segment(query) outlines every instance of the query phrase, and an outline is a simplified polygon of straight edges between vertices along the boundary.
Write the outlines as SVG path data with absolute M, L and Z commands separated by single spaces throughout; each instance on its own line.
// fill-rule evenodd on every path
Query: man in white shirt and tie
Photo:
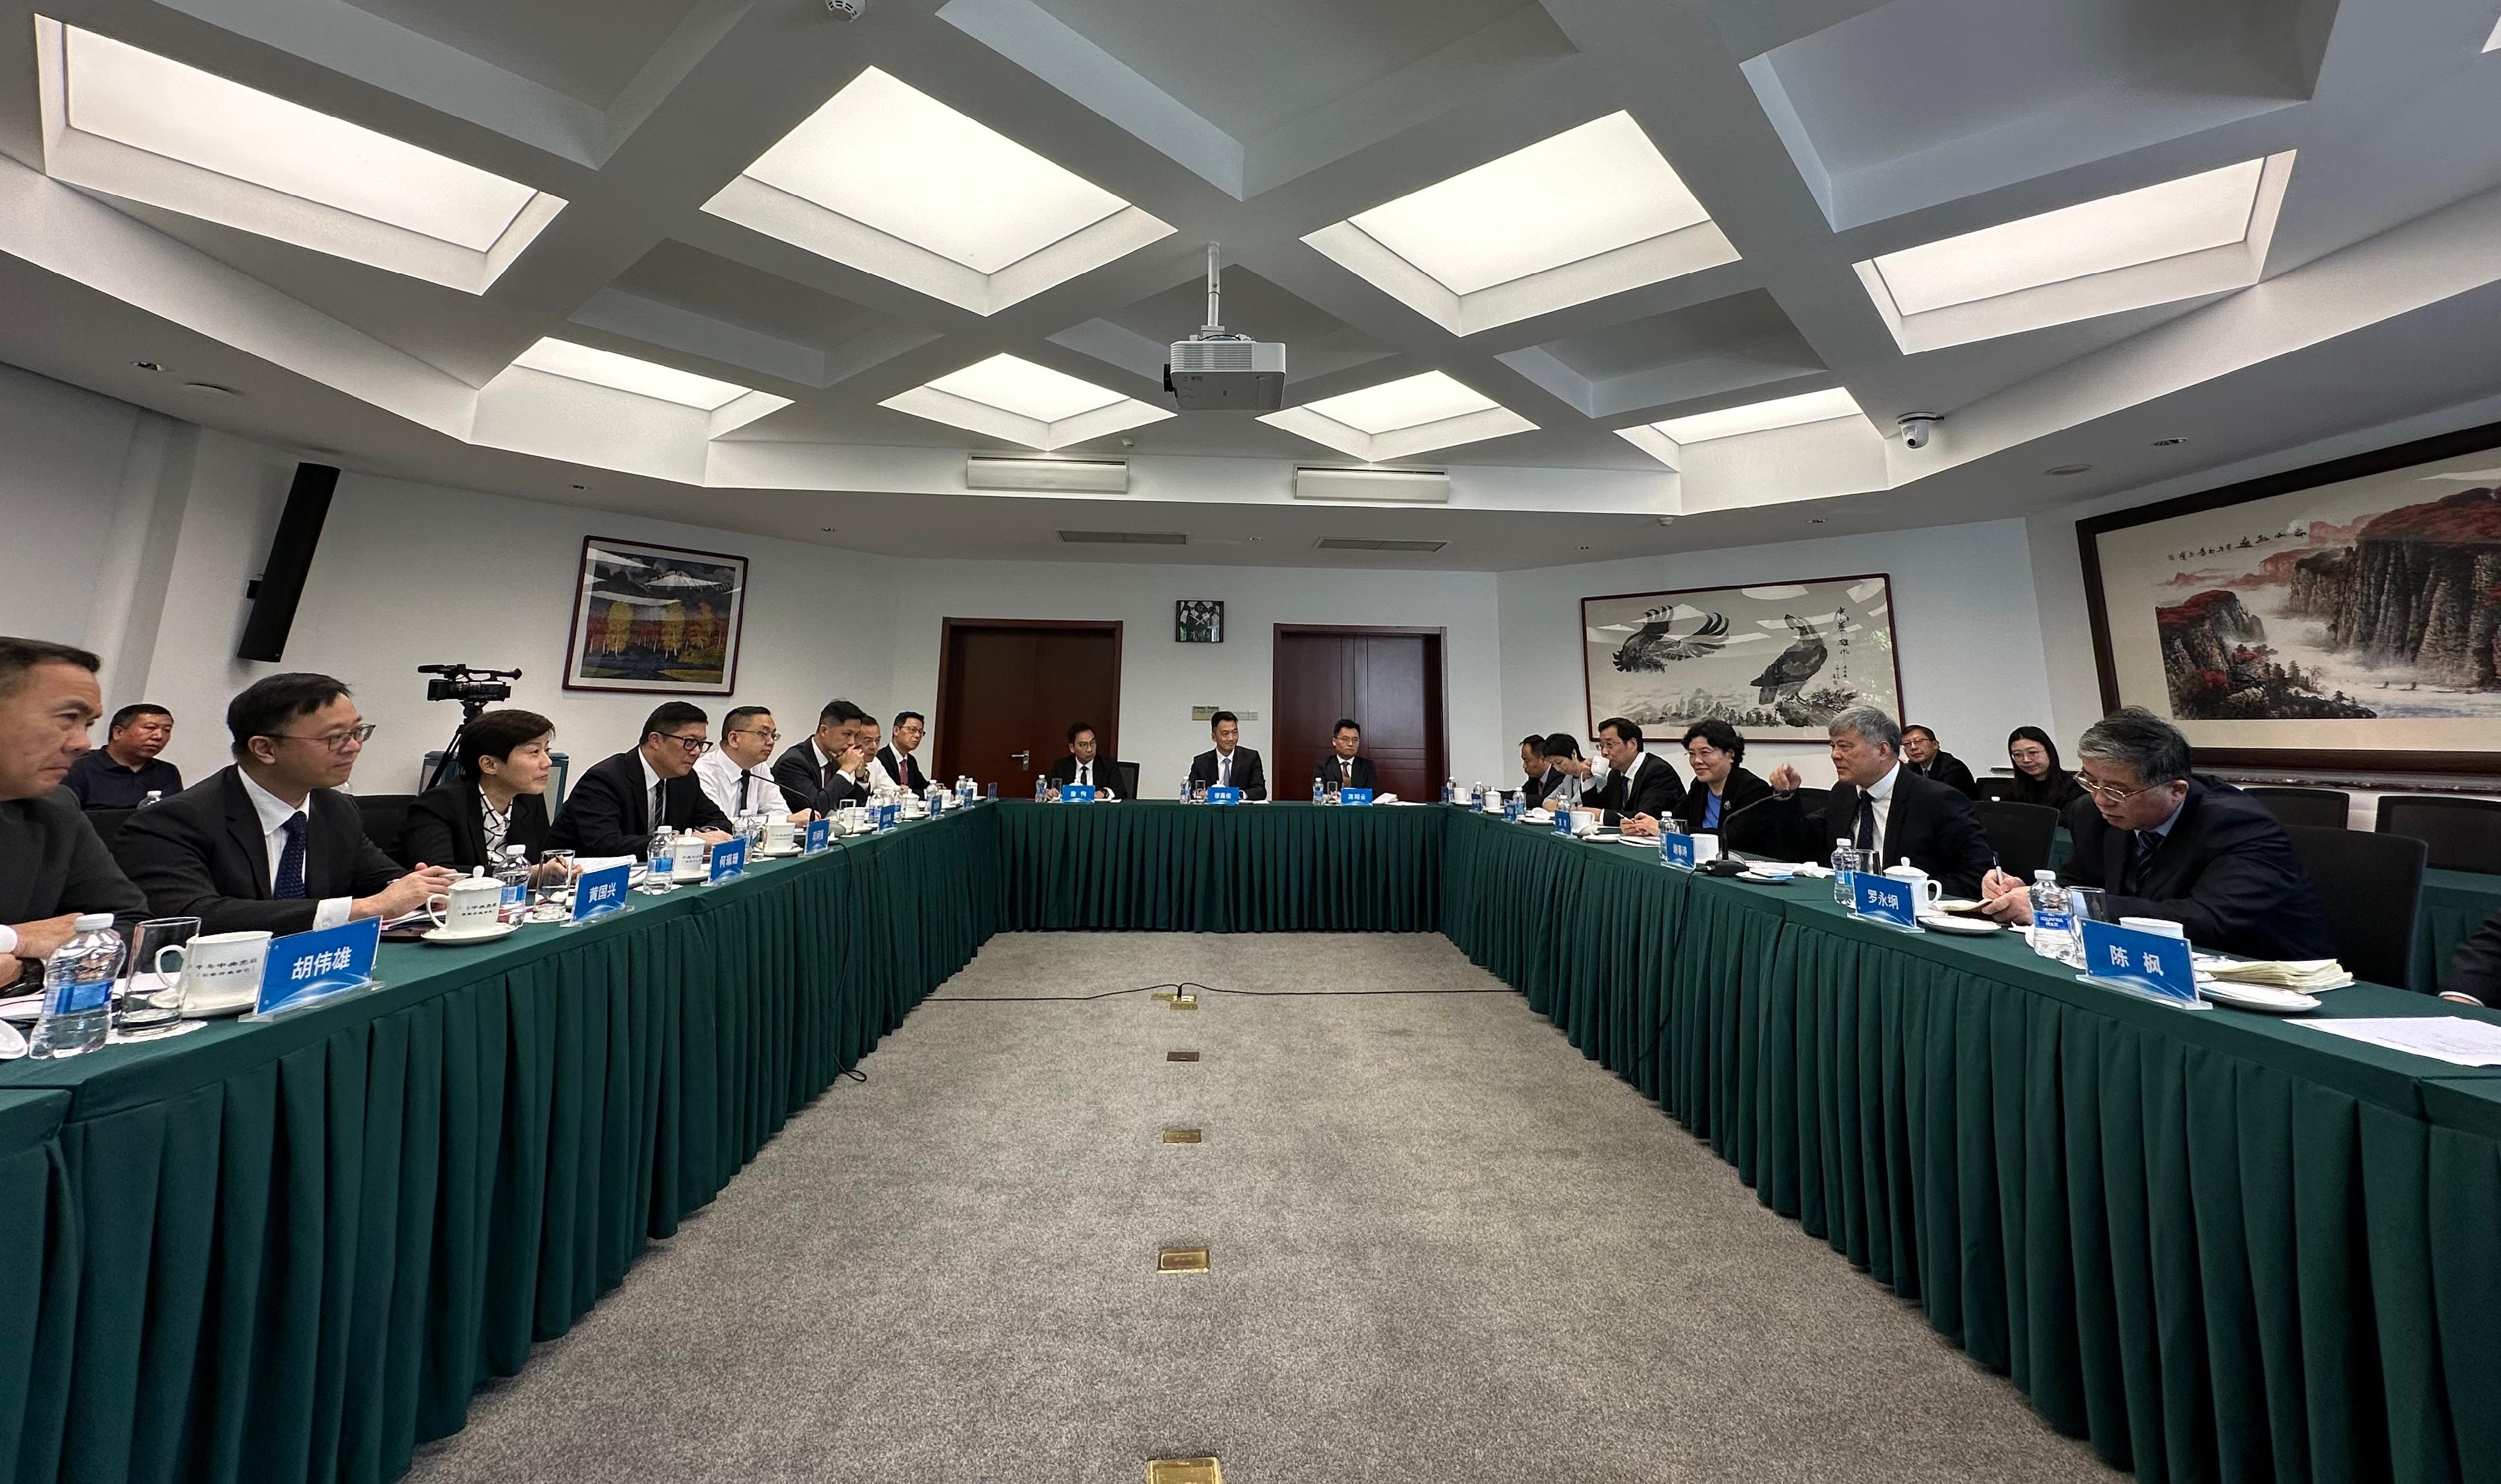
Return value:
M 762 707 L 748 706 L 731 709 L 724 720 L 724 733 L 717 746 L 704 754 L 694 769 L 703 790 L 732 822 L 751 812 L 769 824 L 785 820 L 803 826 L 815 817 L 811 810 L 792 812 L 766 766 L 780 736 L 773 712 Z
M 1215 747 L 1193 759 L 1188 778 L 1193 786 L 1239 788 L 1245 801 L 1264 801 L 1268 796 L 1260 755 L 1253 749 L 1239 746 L 1240 727 L 1238 717 L 1230 710 L 1218 710 L 1210 721 Z
M 1341 718 L 1333 728 L 1330 753 L 1321 760 L 1314 772 L 1327 792 L 1336 792 L 1349 788 L 1377 789 L 1376 770 L 1372 760 L 1359 755 L 1362 739 L 1360 725 L 1351 718 Z
M 1048 772 L 1053 790 L 1075 785 L 1094 786 L 1098 791 L 1097 799 L 1117 799 L 1120 774 L 1116 762 L 1101 750 L 1095 730 L 1090 723 L 1077 722 L 1067 730 L 1069 752 Z

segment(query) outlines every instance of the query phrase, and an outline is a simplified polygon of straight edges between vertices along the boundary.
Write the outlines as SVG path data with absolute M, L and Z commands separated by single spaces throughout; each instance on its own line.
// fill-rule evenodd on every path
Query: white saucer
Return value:
M 781 849 L 761 849 L 755 852 L 760 858 L 775 859 L 794 857 L 804 853 L 804 847 L 794 843 L 791 847 Z
M 2200 978 L 2197 987 L 2203 997 L 2218 1004 L 2251 1011 L 2280 1014 L 2299 1014 L 2316 1008 L 2322 1003 L 2315 997 L 2295 991 L 2266 986 L 2230 983 Z
M 489 928 L 465 933 L 455 934 L 445 928 L 434 928 L 420 935 L 421 940 L 442 945 L 461 945 L 486 942 L 508 936 L 517 930 L 517 924 L 499 923 Z
M 1984 936 L 2005 931 L 2005 925 L 1991 920 L 1949 915 L 1942 912 L 1921 912 L 1916 919 L 1921 927 L 1931 931 L 1963 936 Z
M 222 1005 L 201 1006 L 185 1004 L 180 1011 L 181 1017 L 187 1020 L 201 1020 L 240 1014 L 251 1010 L 256 1005 L 256 996 Z

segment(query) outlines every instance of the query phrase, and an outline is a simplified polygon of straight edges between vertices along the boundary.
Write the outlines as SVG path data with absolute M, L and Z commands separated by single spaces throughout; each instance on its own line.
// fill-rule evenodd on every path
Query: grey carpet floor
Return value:
M 1729 1168 L 1438 937 L 1058 935 L 1000 936 L 864 1064 L 868 1083 L 838 1083 L 567 1336 L 476 1400 L 467 1431 L 420 1451 L 417 1484 L 551 1481 L 1015 1481 L 1018 1484 L 1136 1484 L 1150 1457 L 1217 1455 L 1229 1484 L 1398 1481 L 2103 1480 L 2118 1477 L 1827 1247 L 1761 1207 Z M 952 997 L 1083 995 L 1179 978 L 1237 991 L 1426 990 L 1431 994 L 1287 998 L 1217 993 L 1185 1013 L 1137 995 L 1084 1003 L 964 1003 Z M 1158 1246 L 1209 1246 L 1208 1274 L 1157 1275 Z M 1202 1145 L 1162 1144 L 1167 1125 L 1203 1128 Z

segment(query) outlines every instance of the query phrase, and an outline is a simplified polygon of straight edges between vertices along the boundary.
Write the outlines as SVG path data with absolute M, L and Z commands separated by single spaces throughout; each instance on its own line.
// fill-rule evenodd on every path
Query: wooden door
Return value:
M 1035 777 L 1067 753 L 1066 730 L 1080 720 L 1094 726 L 1105 755 L 1117 758 L 1121 636 L 1120 623 L 949 618 L 944 620 L 934 775 L 946 780 L 967 774 L 984 786 L 995 779 L 1003 797 L 1029 796 Z
M 1306 798 L 1314 771 L 1329 749 L 1331 730 L 1339 717 L 1353 718 L 1363 730 L 1363 753 L 1375 762 L 1381 788 L 1411 800 L 1437 798 L 1446 775 L 1443 632 L 1438 629 L 1321 627 L 1279 624 L 1275 640 L 1274 726 L 1269 773 L 1271 793 L 1282 800 Z

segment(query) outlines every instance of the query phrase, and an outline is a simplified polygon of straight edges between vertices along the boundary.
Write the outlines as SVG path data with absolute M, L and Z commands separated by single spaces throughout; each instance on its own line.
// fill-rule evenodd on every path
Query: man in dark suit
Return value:
M 1531 735 L 1521 739 L 1518 747 L 1523 773 L 1521 789 L 1523 809 L 1538 808 L 1550 786 L 1551 776 L 1543 749 L 1543 737 Z
M 1091 785 L 1099 789 L 1098 798 L 1117 799 L 1121 775 L 1116 760 L 1100 749 L 1097 733 L 1090 723 L 1081 721 L 1070 725 L 1067 734 L 1069 751 L 1047 772 L 1052 791 L 1078 784 Z
M 1598 748 L 1610 771 L 1602 785 L 1584 793 L 1575 808 L 1598 811 L 1601 824 L 1619 826 L 1629 835 L 1657 835 L 1660 820 L 1672 814 L 1684 797 L 1684 785 L 1669 762 L 1645 750 L 1643 729 L 1624 717 L 1611 717 L 1599 724 Z
M 423 860 L 464 873 L 483 865 L 491 873 L 503 864 L 508 846 L 520 846 L 529 861 L 539 861 L 552 827 L 544 796 L 553 769 L 550 749 L 554 724 L 544 715 L 518 709 L 485 710 L 463 726 L 454 745 L 461 775 L 417 797 L 410 806 L 398 850 L 404 859 Z
M 1265 800 L 1268 796 L 1260 756 L 1254 749 L 1239 746 L 1240 727 L 1238 717 L 1229 710 L 1218 710 L 1212 718 L 1211 729 L 1216 747 L 1193 758 L 1188 775 L 1192 788 L 1228 786 L 1240 789 L 1246 801 Z
M 1901 732 L 1893 717 L 1864 706 L 1841 711 L 1828 725 L 1830 752 L 1837 780 L 1819 816 L 1806 816 L 1793 796 L 1801 781 L 1795 769 L 1786 763 L 1776 767 L 1766 779 L 1777 796 L 1754 812 L 1775 815 L 1782 854 L 1814 862 L 1826 858 L 1837 839 L 1849 839 L 1861 850 L 1874 849 L 1885 869 L 1906 860 L 1939 881 L 1948 897 L 1976 897 L 1994 857 L 1970 800 L 1956 790 L 1913 773 L 1900 759 Z
M 917 796 L 924 794 L 930 781 L 914 754 L 925 735 L 925 718 L 919 712 L 907 710 L 893 717 L 890 743 L 878 749 L 875 759 L 902 789 Z
M 88 750 L 87 730 L 101 709 L 97 657 L 86 651 L 40 641 L 0 637 L 0 984 L 8 995 L 30 991 L 41 983 L 45 960 L 68 940 L 83 912 L 112 912 L 125 937 L 147 913 L 147 899 L 124 875 L 60 782 L 73 764 Z
M 2176 727 L 2141 707 L 2117 710 L 2085 731 L 2079 744 L 2079 781 L 2093 806 L 2072 805 L 2065 816 L 2075 846 L 2058 874 L 2062 884 L 2105 890 L 2111 916 L 2159 917 L 2182 923 L 2191 943 L 2207 949 L 2263 959 L 2322 959 L 2335 955 L 2333 928 L 2286 832 L 2271 811 L 2229 785 L 2191 774 L 2189 744 Z M 1986 915 L 2006 923 L 2030 922 L 2028 884 L 1994 872 L 1988 876 Z
M 828 814 L 848 804 L 865 805 L 871 796 L 867 776 L 870 752 L 856 743 L 859 728 L 872 720 L 866 711 L 847 700 L 836 699 L 824 705 L 813 736 L 784 750 L 771 771 L 791 811 Z
M 116 854 L 157 916 L 198 916 L 206 933 L 262 930 L 283 935 L 338 926 L 354 919 L 404 916 L 457 878 L 451 869 L 420 862 L 409 871 L 367 839 L 357 804 L 341 792 L 370 734 L 345 684 L 325 675 L 290 673 L 266 676 L 236 696 L 225 713 L 236 763 L 180 794 L 133 814 L 116 842 Z
M 2501 911 L 2497 911 L 2457 945 L 2441 987 L 2442 996 L 2466 999 L 2484 1006 L 2501 1005 Z
M 1377 775 L 1372 759 L 1358 755 L 1362 738 L 1359 725 L 1352 719 L 1341 718 L 1333 728 L 1330 752 L 1316 765 L 1315 774 L 1326 790 L 1334 792 L 1345 788 L 1377 789 Z
M 1970 799 L 1977 800 L 1980 796 L 1977 781 L 1969 768 L 1951 754 L 1942 751 L 1934 733 L 1925 726 L 1914 724 L 1903 728 L 1903 753 L 1906 769 L 1922 776 L 1954 788 Z
M 694 774 L 695 763 L 710 746 L 708 714 L 688 702 L 664 702 L 648 716 L 637 748 L 603 759 L 572 786 L 548 837 L 549 847 L 571 849 L 585 857 L 645 856 L 656 828 L 663 824 L 678 832 L 692 831 L 710 843 L 729 840 L 731 824 L 708 796 Z

